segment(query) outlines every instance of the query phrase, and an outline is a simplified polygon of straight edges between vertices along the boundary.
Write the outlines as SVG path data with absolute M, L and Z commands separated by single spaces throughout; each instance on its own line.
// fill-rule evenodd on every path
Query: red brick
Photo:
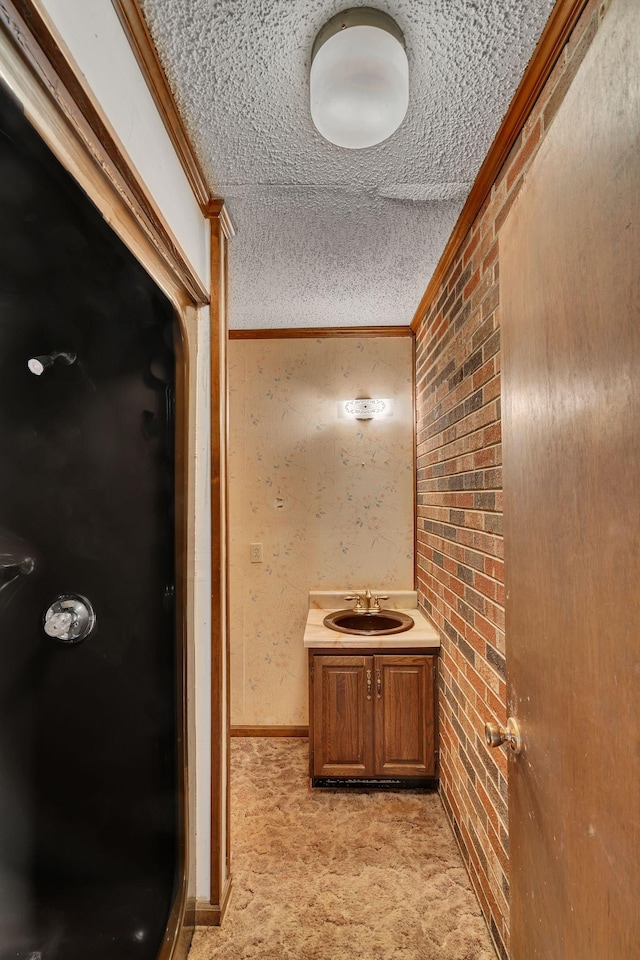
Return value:
M 469 665 L 467 668 L 466 674 L 469 682 L 473 687 L 481 701 L 482 702 L 486 701 L 487 688 L 485 682 L 476 671 Z
M 493 828 L 493 823 L 491 823 L 488 830 L 488 837 L 491 849 L 491 850 L 498 860 L 503 871 L 508 878 L 509 873 L 509 861 L 504 849 L 499 839 L 499 826 L 497 831 Z
M 456 282 L 462 271 L 462 258 L 457 258 L 452 264 L 445 280 L 446 286 L 449 293 L 455 286 Z
M 465 698 L 474 705 L 476 700 L 476 692 L 473 687 L 468 681 L 463 674 L 460 674 L 457 682 Z
M 487 575 L 503 583 L 504 583 L 504 562 L 501 560 L 494 557 L 485 558 L 484 570 Z
M 483 273 L 489 267 L 497 260 L 498 254 L 498 240 L 496 239 L 491 246 L 483 260 L 482 267 Z
M 486 702 L 487 706 L 497 721 L 503 724 L 506 724 L 507 716 L 506 705 L 493 690 L 487 688 L 486 695 Z
M 539 119 L 527 138 L 510 168 L 507 177 L 507 190 L 509 190 L 525 167 L 539 144 L 541 135 L 541 123 Z
M 475 588 L 487 597 L 495 600 L 497 591 L 498 584 L 494 581 L 476 572 L 474 580 L 474 584 Z
M 487 273 L 482 278 L 475 288 L 475 289 L 471 298 L 471 304 L 474 309 L 479 306 L 493 287 L 493 279 L 491 274 Z M 479 316 L 478 320 L 484 319 L 483 317 Z
M 499 829 L 499 820 L 498 815 L 488 795 L 484 789 L 479 779 L 476 783 L 476 788 L 478 795 L 487 814 L 490 825 L 491 825 L 496 833 Z
M 498 375 L 492 380 L 488 382 L 484 388 L 484 397 L 486 403 L 497 397 L 500 397 L 501 389 L 501 377 Z
M 480 240 L 480 234 L 478 230 L 473 236 L 472 235 L 463 250 L 463 265 L 466 266 L 474 252 Z
M 479 633 L 473 629 L 470 625 L 465 624 L 465 629 L 462 631 L 465 639 L 476 652 L 484 656 L 486 647 L 485 639 L 481 637 Z
M 512 205 L 518 194 L 523 182 L 523 177 L 522 175 L 511 189 L 505 201 L 497 215 L 495 221 L 495 229 L 497 234 L 498 234 L 505 222 Z
M 492 357 L 479 368 L 474 373 L 472 377 L 472 388 L 474 392 L 477 389 L 491 379 L 495 374 L 495 359 Z
M 466 285 L 463 292 L 463 296 L 466 301 L 479 284 L 480 280 L 480 271 L 478 268 L 472 276 Z
M 473 465 L 472 469 L 482 469 L 483 467 L 492 466 L 496 463 L 496 448 L 489 446 L 478 450 L 478 451 L 473 454 Z

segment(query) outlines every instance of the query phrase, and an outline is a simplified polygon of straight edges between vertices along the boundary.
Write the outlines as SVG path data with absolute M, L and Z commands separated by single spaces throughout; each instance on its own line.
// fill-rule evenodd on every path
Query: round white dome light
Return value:
M 385 140 L 397 130 L 405 116 L 409 100 L 408 64 L 402 33 L 393 19 L 383 12 L 367 7 L 361 7 L 348 10 L 332 18 L 319 33 L 313 46 L 310 79 L 312 120 L 323 137 L 336 145 L 350 149 L 359 149 L 372 146 Z

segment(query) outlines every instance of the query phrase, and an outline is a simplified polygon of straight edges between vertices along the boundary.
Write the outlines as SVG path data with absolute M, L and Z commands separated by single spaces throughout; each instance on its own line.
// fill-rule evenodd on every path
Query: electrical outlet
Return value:
M 253 563 L 259 563 L 263 562 L 263 547 L 262 543 L 250 543 L 250 561 Z

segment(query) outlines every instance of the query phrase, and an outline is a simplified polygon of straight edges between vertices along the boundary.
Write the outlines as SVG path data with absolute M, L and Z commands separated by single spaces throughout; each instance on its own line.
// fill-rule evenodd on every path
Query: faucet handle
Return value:
M 363 605 L 361 596 L 357 594 L 353 595 L 350 595 L 343 598 L 347 601 L 356 601 L 355 609 L 357 610 L 362 609 Z
M 380 601 L 389 599 L 389 595 L 376 595 L 373 599 L 373 603 L 370 607 L 378 612 L 380 609 Z

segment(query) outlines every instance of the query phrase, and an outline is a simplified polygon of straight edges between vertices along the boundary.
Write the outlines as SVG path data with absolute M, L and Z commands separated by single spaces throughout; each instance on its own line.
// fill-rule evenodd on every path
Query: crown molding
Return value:
M 228 210 L 223 199 L 213 197 L 180 115 L 138 0 L 111 0 L 177 155 L 204 216 L 209 219 L 218 219 L 224 235 L 228 241 L 235 236 L 235 229 Z
M 210 202 L 211 194 L 207 182 L 180 115 L 148 27 L 137 0 L 111 0 L 168 134 L 198 203 L 203 209 Z
M 411 327 L 416 330 L 426 315 L 442 284 L 448 270 L 460 249 L 528 117 L 588 0 L 557 0 L 532 56 L 491 147 L 479 171 L 463 208 L 412 320 Z
M 227 240 L 231 240 L 235 235 L 235 229 L 230 214 L 223 198 L 211 198 L 203 208 L 203 214 L 208 219 L 219 219 L 222 231 Z

